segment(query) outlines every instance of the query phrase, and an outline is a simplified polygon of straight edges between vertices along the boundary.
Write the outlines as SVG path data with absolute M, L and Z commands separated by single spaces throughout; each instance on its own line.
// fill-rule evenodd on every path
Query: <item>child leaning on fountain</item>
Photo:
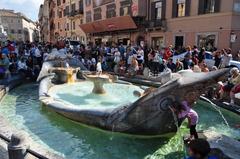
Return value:
M 197 139 L 198 137 L 198 135 L 196 129 L 196 125 L 198 121 L 198 115 L 192 108 L 193 104 L 194 105 L 198 98 L 198 94 L 195 92 L 189 92 L 185 97 L 185 99 L 180 103 L 177 102 L 173 103 L 173 108 L 177 115 L 178 121 L 178 126 L 180 126 L 183 121 L 187 118 L 188 118 L 188 125 L 190 129 L 190 139 L 194 139 L 193 138 Z

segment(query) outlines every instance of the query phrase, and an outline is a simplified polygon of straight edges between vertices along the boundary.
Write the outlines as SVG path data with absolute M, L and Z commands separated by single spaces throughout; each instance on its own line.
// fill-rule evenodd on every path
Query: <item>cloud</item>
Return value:
M 40 5 L 41 4 L 42 4 L 44 0 L 0 0 L 0 8 L 11 9 L 16 11 L 14 12 L 22 12 L 24 14 L 29 18 L 35 21 L 38 19 L 38 13 Z

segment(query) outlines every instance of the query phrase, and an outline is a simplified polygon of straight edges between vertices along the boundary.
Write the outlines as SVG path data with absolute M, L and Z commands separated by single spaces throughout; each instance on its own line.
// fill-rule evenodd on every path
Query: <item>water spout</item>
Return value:
M 201 96 L 201 100 L 202 99 L 207 102 L 211 104 L 211 105 L 220 115 L 224 121 L 227 126 L 229 127 L 229 125 L 226 119 L 222 113 L 219 107 L 210 100 L 207 98 L 203 96 Z

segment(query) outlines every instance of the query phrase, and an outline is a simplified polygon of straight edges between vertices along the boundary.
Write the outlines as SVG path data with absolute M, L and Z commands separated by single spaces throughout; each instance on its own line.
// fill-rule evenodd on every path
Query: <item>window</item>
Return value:
M 220 11 L 220 4 L 221 0 L 199 0 L 199 14 L 202 14 L 215 13 Z
M 18 30 L 18 34 L 22 34 L 22 30 Z
M 131 11 L 131 1 L 130 0 L 126 0 L 119 3 L 121 4 L 120 11 L 120 16 L 123 16 L 130 15 Z
M 76 8 L 76 4 L 74 3 L 75 4 L 71 4 L 71 13 L 73 17 L 75 14 Z
M 68 32 L 69 30 L 69 23 L 67 23 L 67 28 L 66 28 Z
M 79 11 L 82 15 L 83 13 L 83 0 L 80 0 L 79 3 Z
M 11 33 L 14 34 L 15 32 L 14 28 L 13 30 L 12 28 Z
M 58 14 L 59 18 L 62 18 L 62 11 L 60 11 L 58 12 L 59 16 Z
M 163 46 L 164 48 L 164 38 L 162 37 L 152 37 L 152 47 L 155 48 L 158 46 L 162 48 Z
M 63 0 L 63 3 L 65 3 L 65 0 Z
M 164 19 L 165 19 L 166 5 L 166 0 L 155 0 L 155 1 L 151 3 L 151 20 L 153 21 L 157 20 L 158 21 Z
M 116 17 L 116 4 L 109 4 L 111 5 L 107 5 L 106 17 L 109 18 Z
M 57 6 L 60 6 L 61 4 L 61 0 L 57 0 Z
M 65 17 L 66 15 L 66 10 L 64 8 L 63 13 Z
M 216 34 L 212 33 L 208 33 L 204 34 L 198 34 L 197 37 L 197 46 L 202 47 L 200 48 L 204 47 L 207 51 L 213 51 L 216 46 L 216 36 L 217 38 Z
M 97 7 L 101 6 L 108 3 L 114 2 L 114 0 L 93 0 L 93 6 L 94 8 Z
M 101 8 L 98 8 L 94 9 L 94 21 L 97 20 L 98 20 L 102 19 L 101 10 Z
M 188 16 L 190 15 L 191 1 L 192 0 L 173 0 L 173 4 L 172 15 L 173 18 L 177 17 L 181 17 Z
M 92 5 L 91 4 L 91 0 L 85 0 L 85 2 L 86 6 Z
M 69 6 L 66 6 L 65 11 L 65 16 L 68 16 L 69 14 Z
M 177 17 L 181 17 L 185 16 L 185 12 L 186 4 L 185 0 L 179 0 L 177 6 L 178 10 L 177 8 L 178 12 L 177 13 Z
M 156 19 L 162 19 L 162 2 L 156 2 L 155 5 L 155 9 Z
M 86 23 L 88 23 L 92 21 L 91 12 L 92 11 L 87 11 L 86 14 Z
M 73 21 L 73 30 L 75 30 L 75 21 Z
M 58 21 L 58 29 L 60 29 L 60 23 Z

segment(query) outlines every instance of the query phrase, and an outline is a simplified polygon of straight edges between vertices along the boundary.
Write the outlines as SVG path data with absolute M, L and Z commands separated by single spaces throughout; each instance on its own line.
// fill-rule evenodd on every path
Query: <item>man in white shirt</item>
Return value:
M 224 48 L 222 51 L 223 56 L 222 57 L 222 61 L 221 68 L 222 68 L 226 67 L 230 65 L 230 62 L 232 59 L 231 49 L 225 50 Z

